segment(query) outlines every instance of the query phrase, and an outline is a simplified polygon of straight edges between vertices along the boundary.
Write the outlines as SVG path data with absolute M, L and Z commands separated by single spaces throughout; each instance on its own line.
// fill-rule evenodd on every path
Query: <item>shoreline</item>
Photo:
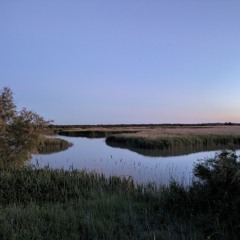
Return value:
M 169 152 L 170 156 L 175 152 L 193 153 L 197 151 L 214 150 L 227 148 L 232 149 L 240 148 L 240 125 L 218 125 L 214 124 L 204 125 L 200 124 L 190 125 L 185 125 L 117 125 L 111 126 L 109 125 L 105 126 L 101 125 L 97 126 L 96 125 L 90 126 L 88 125 L 76 128 L 76 126 L 72 126 L 58 127 L 53 130 L 58 134 L 64 136 L 95 138 L 106 138 L 106 144 L 113 147 L 125 148 L 137 152 L 142 152 L 145 150 L 150 150 L 159 151 L 157 156 L 165 156 Z

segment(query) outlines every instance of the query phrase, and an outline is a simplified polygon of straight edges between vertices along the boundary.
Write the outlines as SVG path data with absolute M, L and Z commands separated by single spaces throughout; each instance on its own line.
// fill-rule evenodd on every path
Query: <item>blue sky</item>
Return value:
M 0 88 L 7 86 L 13 90 L 15 99 L 19 108 L 24 107 L 35 111 L 47 119 L 54 119 L 56 124 L 103 124 L 132 123 L 192 123 L 215 122 L 240 122 L 240 2 L 236 0 L 140 0 L 38 0 L 34 1 L 30 0 L 1 0 L 0 5 Z

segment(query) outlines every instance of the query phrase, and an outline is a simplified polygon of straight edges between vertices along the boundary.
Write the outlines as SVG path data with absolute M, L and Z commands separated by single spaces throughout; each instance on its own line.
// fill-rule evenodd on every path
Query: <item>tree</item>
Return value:
M 14 103 L 13 94 L 10 88 L 4 87 L 0 92 L 0 164 L 4 166 L 13 162 L 22 161 L 28 159 L 30 155 L 34 152 L 41 141 L 41 136 L 43 132 L 51 121 L 47 121 L 42 117 L 35 113 L 24 108 L 18 112 Z

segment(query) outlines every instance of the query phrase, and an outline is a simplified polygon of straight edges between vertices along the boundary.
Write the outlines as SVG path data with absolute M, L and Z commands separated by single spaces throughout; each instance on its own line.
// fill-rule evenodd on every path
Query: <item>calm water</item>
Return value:
M 216 151 L 203 152 L 181 156 L 171 157 L 147 157 L 126 149 L 108 147 L 105 143 L 105 139 L 92 139 L 77 137 L 59 137 L 73 143 L 74 146 L 65 151 L 46 155 L 39 154 L 32 157 L 31 164 L 41 167 L 48 166 L 51 168 L 62 168 L 66 169 L 73 168 L 89 171 L 87 172 L 94 171 L 98 173 L 102 173 L 107 176 L 113 175 L 116 176 L 132 177 L 136 183 L 145 184 L 151 182 L 158 184 L 167 184 L 172 178 L 187 185 L 192 179 L 192 172 L 193 164 L 199 160 L 215 156 Z M 240 151 L 236 152 L 239 156 Z

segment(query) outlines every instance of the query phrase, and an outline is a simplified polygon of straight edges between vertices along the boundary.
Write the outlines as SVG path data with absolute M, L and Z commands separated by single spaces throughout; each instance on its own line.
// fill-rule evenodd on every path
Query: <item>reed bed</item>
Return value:
M 106 130 L 79 130 L 75 129 L 77 130 L 66 130 L 64 131 L 62 130 L 57 133 L 60 135 L 74 137 L 79 137 L 96 138 L 105 138 L 111 135 L 127 133 L 136 133 L 137 131 L 130 130 L 132 131 L 124 130 L 110 130 L 112 131 Z
M 165 136 L 171 137 L 177 135 L 207 135 L 211 134 L 232 135 L 240 135 L 240 125 L 207 124 L 191 125 L 158 125 L 151 124 L 149 125 L 114 125 L 84 126 L 56 126 L 49 129 L 54 129 L 55 133 L 64 132 L 70 133 L 77 132 L 81 133 L 100 132 L 102 133 L 107 132 L 114 134 L 115 133 L 127 133 L 128 136 L 142 137 L 147 138 L 154 139 Z
M 173 137 L 173 138 L 177 136 L 191 136 L 218 135 L 229 135 L 240 136 L 240 126 L 236 125 L 231 126 L 227 126 L 223 125 L 224 126 L 184 126 L 178 127 L 180 126 L 172 127 L 154 127 L 146 129 L 141 130 L 143 131 L 138 131 L 137 133 L 124 135 L 130 137 L 130 136 L 134 137 L 138 137 L 148 139 L 158 139 L 164 137 L 170 138 Z
M 157 153 L 159 156 L 163 156 L 169 153 L 169 155 L 176 155 L 181 152 L 186 153 L 196 152 L 197 151 L 216 150 L 224 148 L 236 149 L 240 147 L 240 126 L 218 126 L 216 127 L 185 127 L 167 128 L 159 127 L 142 131 L 135 133 L 115 135 L 107 136 L 106 143 L 111 146 L 127 148 L 134 151 L 138 152 L 142 152 L 142 150 L 161 150 Z
M 105 178 L 104 176 L 93 173 L 89 174 L 74 170 L 66 171 L 62 170 L 40 169 L 25 168 L 15 169 L 1 172 L 0 185 L 0 205 L 1 209 L 0 224 L 0 238 L 3 239 L 106 239 L 152 239 L 157 236 L 168 234 L 168 231 L 161 229 L 162 216 L 158 216 L 154 209 L 158 201 L 157 194 L 153 194 L 155 187 L 134 186 L 132 179 L 122 179 L 115 177 Z
M 138 149 L 157 150 L 170 151 L 172 156 L 172 152 L 191 152 L 207 150 L 216 150 L 223 147 L 238 148 L 240 145 L 240 125 L 218 125 L 184 125 L 180 126 L 176 125 L 137 125 L 95 126 L 69 127 L 71 126 L 59 128 L 58 132 L 60 135 L 85 137 L 94 138 L 106 138 L 106 143 L 111 146 L 118 147 L 124 147 L 129 149 L 138 151 Z
M 150 149 L 159 149 L 159 150 L 184 148 L 185 147 L 189 149 L 193 149 L 201 147 L 203 148 L 214 147 L 214 146 L 222 148 L 223 147 L 233 147 L 240 146 L 240 136 L 226 135 L 194 135 L 190 136 L 179 136 L 163 137 L 154 139 L 150 139 L 138 137 L 130 136 L 111 136 L 106 139 L 106 142 L 110 144 L 112 143 L 119 144 L 135 148 Z
M 102 175 L 72 169 L 68 170 L 39 169 L 31 167 L 11 168 L 0 171 L 0 239 L 6 240 L 13 239 L 108 239 L 192 239 L 200 240 L 205 239 L 235 240 L 240 238 L 238 223 L 239 219 L 239 209 L 240 195 L 236 190 L 240 180 L 232 176 L 239 171 L 240 165 L 235 162 L 228 162 L 220 173 L 226 173 L 229 178 L 226 183 L 220 175 L 211 175 L 220 182 L 210 181 L 210 185 L 196 183 L 188 188 L 173 182 L 168 186 L 157 187 L 153 185 L 134 185 L 132 179 L 113 177 L 106 178 Z M 225 190 L 225 196 L 221 194 Z M 229 208 L 229 206 L 237 208 L 235 209 Z M 220 193 L 223 198 L 219 198 Z M 232 159 L 237 160 L 230 155 Z
M 63 151 L 67 149 L 73 145 L 73 144 L 63 139 L 50 137 L 43 137 L 43 138 L 40 145 L 37 148 L 37 152 L 41 154 L 48 154 L 56 152 Z

